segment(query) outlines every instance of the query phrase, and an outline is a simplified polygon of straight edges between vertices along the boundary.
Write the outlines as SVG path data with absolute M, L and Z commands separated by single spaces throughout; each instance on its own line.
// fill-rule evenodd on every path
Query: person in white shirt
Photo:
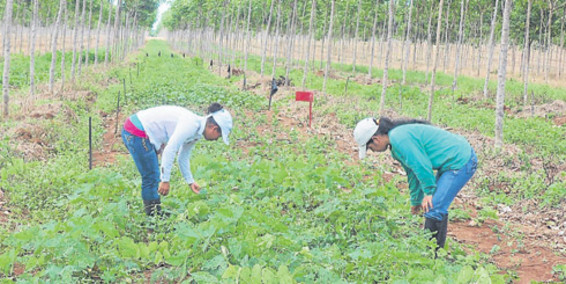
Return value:
M 198 194 L 201 188 L 194 180 L 190 167 L 190 154 L 196 143 L 203 137 L 207 140 L 217 140 L 221 135 L 225 144 L 229 144 L 229 136 L 233 124 L 231 114 L 218 103 L 214 103 L 209 106 L 207 116 L 200 116 L 183 107 L 175 106 L 160 106 L 142 110 L 131 116 L 127 119 L 122 130 L 122 138 L 125 145 L 132 157 L 142 177 L 141 191 L 145 213 L 150 216 L 161 214 L 160 194 L 166 196 L 170 190 L 169 182 L 173 162 L 177 153 L 180 170 L 193 192 Z M 159 167 L 158 156 L 162 152 L 161 165 Z

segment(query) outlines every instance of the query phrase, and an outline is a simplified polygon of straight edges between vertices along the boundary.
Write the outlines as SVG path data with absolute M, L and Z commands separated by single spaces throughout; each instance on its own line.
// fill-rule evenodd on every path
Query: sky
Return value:
M 154 31 L 161 21 L 163 13 L 168 10 L 171 6 L 171 2 L 173 1 L 168 0 L 170 1 L 166 1 L 160 5 L 158 9 L 157 18 L 152 27 L 152 31 L 153 29 Z

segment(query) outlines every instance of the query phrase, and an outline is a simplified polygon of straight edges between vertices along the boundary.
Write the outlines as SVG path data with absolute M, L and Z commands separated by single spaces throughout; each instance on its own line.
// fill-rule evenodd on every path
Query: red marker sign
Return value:
M 309 127 L 311 127 L 312 115 L 312 105 L 314 98 L 314 96 L 312 92 L 304 91 L 297 91 L 296 94 L 296 101 L 304 101 L 309 102 Z

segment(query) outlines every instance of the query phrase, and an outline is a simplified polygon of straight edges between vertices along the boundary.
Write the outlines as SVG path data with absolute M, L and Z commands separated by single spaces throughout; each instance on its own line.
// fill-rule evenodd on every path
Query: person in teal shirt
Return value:
M 383 152 L 389 149 L 394 159 L 400 162 L 407 174 L 410 192 L 412 214 L 419 214 L 421 209 L 424 211 L 425 221 L 425 229 L 430 230 L 437 242 L 438 248 L 444 247 L 446 239 L 448 218 L 448 208 L 458 193 L 471 178 L 477 169 L 477 157 L 473 149 L 467 140 L 461 136 L 431 125 L 425 121 L 413 119 L 403 120 L 392 120 L 386 117 L 381 117 L 380 119 L 368 118 L 359 121 L 354 131 L 354 137 L 359 147 L 359 155 L 360 159 L 364 158 L 368 149 L 378 152 Z

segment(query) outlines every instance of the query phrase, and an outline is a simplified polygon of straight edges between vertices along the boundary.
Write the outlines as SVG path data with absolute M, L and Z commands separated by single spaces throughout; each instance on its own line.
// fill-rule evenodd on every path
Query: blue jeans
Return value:
M 450 170 L 445 172 L 437 178 L 437 187 L 436 191 L 433 195 L 432 204 L 433 202 L 433 208 L 423 216 L 441 221 L 448 216 L 448 209 L 454 199 L 458 193 L 471 178 L 477 170 L 477 156 L 472 148 L 471 156 L 467 164 L 462 168 L 458 170 Z
M 122 128 L 121 136 L 126 147 L 133 158 L 136 166 L 142 177 L 141 192 L 143 200 L 155 200 L 160 198 L 157 190 L 160 180 L 159 166 L 157 154 L 154 146 L 150 142 L 148 138 L 141 138 L 133 135 L 123 129 Z

